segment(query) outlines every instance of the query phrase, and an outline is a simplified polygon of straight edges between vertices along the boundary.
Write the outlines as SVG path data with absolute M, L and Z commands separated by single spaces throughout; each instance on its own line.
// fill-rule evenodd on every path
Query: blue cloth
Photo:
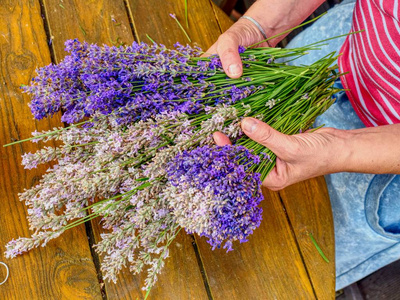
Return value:
M 387 174 L 381 175 L 353 173 L 338 173 L 325 176 L 330 197 L 333 212 L 335 233 L 336 275 L 336 290 L 340 289 L 361 279 L 384 266 L 400 258 L 400 176 Z M 355 1 L 345 1 L 329 10 L 328 13 L 294 38 L 289 44 L 289 48 L 298 47 L 331 37 L 350 32 L 352 16 Z M 344 91 L 336 95 L 336 101 L 324 114 L 317 118 L 315 126 L 324 125 L 341 129 L 355 129 L 365 127 L 355 112 Z M 331 41 L 319 51 L 312 52 L 294 63 L 299 64 L 309 64 L 321 57 L 333 51 L 339 51 L 345 38 L 339 38 Z M 335 84 L 341 88 L 340 79 Z

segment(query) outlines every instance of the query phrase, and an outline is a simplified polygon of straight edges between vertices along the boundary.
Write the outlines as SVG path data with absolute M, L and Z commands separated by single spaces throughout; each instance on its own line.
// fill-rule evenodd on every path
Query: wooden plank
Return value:
M 186 27 L 184 16 L 184 1 L 174 1 L 170 0 L 161 2 L 156 0 L 146 1 L 147 2 L 131 0 L 127 2 L 135 32 L 136 37 L 142 41 L 148 42 L 146 35 L 147 33 L 154 41 L 165 44 L 167 47 L 171 47 L 178 41 L 183 44 L 189 43 L 186 36 L 179 28 L 175 21 L 168 14 L 174 12 L 192 40 L 192 45 L 197 45 L 201 47 L 205 50 L 216 40 L 221 32 L 212 6 L 207 0 L 203 1 L 188 1 L 189 28 Z M 184 288 L 181 277 L 174 273 L 171 282 L 177 282 L 171 286 L 172 288 L 168 293 L 159 291 L 161 284 L 156 285 L 151 294 L 151 299 L 207 299 L 207 295 L 205 291 L 198 293 L 197 283 L 187 276 L 187 280 L 192 283 L 188 288 Z M 188 262 L 186 251 L 179 253 L 175 252 L 170 256 L 177 256 L 177 261 L 184 261 Z M 177 293 L 177 287 L 180 287 L 180 291 L 186 291 L 187 295 L 182 298 L 181 293 Z M 183 231 L 178 238 L 184 240 L 189 238 Z M 181 275 L 188 276 L 187 272 L 184 268 L 180 269 L 185 272 Z M 195 263 L 191 258 L 190 263 Z M 172 277 L 169 273 L 165 276 Z M 163 283 L 162 288 L 166 288 Z M 167 268 L 170 262 L 168 260 Z
M 146 35 L 147 33 L 154 41 L 164 43 L 167 47 L 171 47 L 177 42 L 183 44 L 197 44 L 205 50 L 216 40 L 220 34 L 220 30 L 211 5 L 208 0 L 196 0 L 188 1 L 188 17 L 189 29 L 185 24 L 185 1 L 166 0 L 161 2 L 157 0 L 142 1 L 136 0 L 128 0 L 127 2 L 131 14 L 136 36 L 141 41 L 148 42 Z M 179 27 L 174 19 L 169 16 L 170 13 L 174 13 L 188 34 L 192 41 L 192 43 L 188 41 L 185 35 Z
M 305 255 L 305 262 L 313 284 L 317 296 L 321 299 L 328 299 L 333 297 L 335 284 L 334 279 L 335 275 L 334 262 L 334 248 L 333 219 L 330 206 L 329 197 L 323 177 L 310 180 L 288 188 L 281 192 L 280 195 L 283 199 L 291 222 L 297 239 L 300 239 L 299 245 L 302 249 L 302 255 Z M 322 233 L 324 238 L 320 246 L 323 247 L 325 253 L 330 258 L 331 264 L 325 264 L 318 255 L 315 248 L 306 232 L 308 229 L 320 244 Z M 219 8 L 214 5 L 217 18 L 222 31 L 226 31 L 233 23 Z M 309 224 L 306 230 L 304 224 Z M 319 235 L 316 238 L 315 232 Z M 321 216 L 327 216 L 322 219 Z M 312 218 L 308 219 L 311 214 Z M 319 10 L 323 7 L 322 5 Z
M 249 238 L 248 242 L 241 244 L 234 244 L 234 251 L 227 253 L 222 248 L 212 251 L 205 238 L 196 238 L 212 293 L 213 299 L 314 299 L 314 293 L 293 235 L 278 195 L 265 189 L 263 193 L 265 198 L 262 202 L 263 214 L 263 219 L 261 224 Z
M 50 35 L 52 39 L 52 43 L 54 50 L 55 61 L 59 62 L 67 53 L 64 50 L 64 44 L 67 39 L 72 39 L 77 38 L 81 41 L 85 41 L 92 43 L 115 45 L 117 46 L 124 43 L 131 43 L 133 39 L 129 22 L 123 1 L 108 1 L 104 0 L 100 1 L 59 0 L 58 0 L 43 0 L 46 17 L 48 21 Z
M 301 251 L 303 257 L 316 294 L 319 299 L 330 299 L 334 297 L 335 289 L 335 266 L 334 237 L 333 218 L 326 184 L 323 175 L 288 187 L 279 192 L 299 244 Z M 328 263 L 320 256 L 309 235 L 311 233 L 317 243 L 330 262 Z
M 217 5 L 223 10 L 225 14 L 230 15 L 235 6 L 237 2 L 237 0 L 223 0 Z
M 396 300 L 396 298 L 391 298 L 393 299 L 387 298 L 372 298 L 374 297 L 369 298 L 365 298 L 361 292 L 357 282 L 350 285 L 344 289 L 337 292 L 338 295 L 334 298 L 337 300 L 356 300 L 375 299 Z M 399 294 L 390 294 L 392 295 L 396 295 L 395 297 Z
M 149 295 L 148 299 L 165 299 L 184 300 L 188 299 L 207 300 L 208 298 L 198 265 L 192 244 L 192 237 L 183 232 L 181 232 L 170 246 L 170 256 L 166 261 L 165 266 L 156 283 Z M 146 292 L 140 290 L 144 285 L 146 274 L 144 273 L 134 277 L 126 270 L 119 275 L 117 285 L 109 284 L 106 288 L 108 299 L 130 299 L 134 300 L 139 299 L 143 299 Z
M 233 20 L 227 17 L 227 16 L 218 6 L 214 4 L 213 0 L 209 0 L 213 8 L 214 14 L 217 20 L 218 24 L 220 28 L 220 32 L 222 33 L 226 31 L 229 27 L 233 25 Z
M 35 249 L 28 253 L 10 260 L 4 258 L 5 244 L 11 239 L 30 235 L 26 218 L 26 207 L 18 199 L 17 193 L 36 184 L 49 165 L 33 170 L 24 170 L 21 164 L 21 154 L 25 152 L 35 152 L 39 147 L 35 143 L 25 143 L 6 148 L 0 147 L 0 260 L 5 262 L 9 266 L 10 276 L 8 280 L 0 289 L 0 299 L 102 299 L 95 269 L 90 251 L 84 226 L 77 227 L 74 231 L 67 232 L 58 239 L 49 243 L 45 248 Z M 12 141 L 30 137 L 33 130 L 48 130 L 59 123 L 59 115 L 52 119 L 39 122 L 34 121 L 27 104 L 30 100 L 28 96 L 22 94 L 19 88 L 21 84 L 28 84 L 35 73 L 36 68 L 50 63 L 50 56 L 39 3 L 38 1 L 20 1 L 16 2 L 3 2 L 0 9 L 0 141 L 2 145 Z
M 254 260 L 253 248 L 243 245 L 244 249 L 237 257 L 230 253 L 225 256 L 217 252 L 211 252 L 208 246 L 201 241 L 199 247 L 213 296 L 220 298 L 233 295 L 234 299 L 247 298 L 253 293 L 257 297 L 266 293 L 270 296 L 276 293 L 283 292 L 285 288 L 277 283 L 273 289 L 257 289 L 257 284 L 234 284 L 241 283 L 245 279 L 251 268 L 247 269 L 241 273 L 232 266 L 236 266 L 241 257 L 247 255 L 252 264 L 246 261 L 250 266 L 259 265 L 258 259 L 263 260 L 262 254 Z M 156 8 L 155 0 L 144 3 L 137 1 L 129 1 L 134 26 L 138 37 L 144 40 L 146 32 L 155 40 L 161 39 L 164 32 L 173 32 L 174 39 L 170 38 L 163 42 L 170 46 L 177 40 L 185 42 L 185 36 L 168 16 L 169 12 L 175 12 L 183 25 L 183 2 L 165 1 L 165 5 L 160 9 Z M 291 229 L 283 213 L 279 229 L 285 233 L 284 243 L 277 243 L 291 250 L 286 253 L 286 260 L 267 262 L 269 266 L 274 266 L 282 269 L 282 265 L 289 263 L 295 267 L 291 269 L 292 273 L 285 273 L 284 277 L 288 280 L 300 275 L 300 280 L 293 284 L 290 290 L 293 295 L 304 293 L 306 297 L 313 298 L 314 294 L 305 269 L 303 265 L 302 258 L 296 247 L 294 237 L 290 235 Z M 216 32 L 217 27 L 213 25 L 214 32 L 208 33 L 208 27 L 201 28 L 212 13 L 206 5 L 198 6 L 196 2 L 189 7 L 189 27 L 188 34 L 206 50 L 217 38 L 221 32 Z M 221 15 L 219 9 L 213 11 L 219 27 L 223 30 L 228 29 L 231 23 L 226 16 Z M 285 253 L 285 249 L 278 248 L 273 250 L 268 258 L 277 257 L 280 253 Z M 265 230 L 256 240 L 261 243 L 267 239 L 263 234 L 273 234 Z M 283 209 L 275 196 L 275 210 Z M 232 281 L 232 273 L 237 274 L 236 281 Z M 250 278 L 255 281 L 260 274 L 256 274 Z M 190 9 L 196 9 L 197 14 L 190 14 Z M 265 287 L 260 279 L 258 287 Z M 223 290 L 230 287 L 236 292 Z M 270 222 L 277 221 L 278 217 L 274 217 Z M 267 237 L 272 241 L 276 236 Z M 138 25 L 142 26 L 140 30 L 136 29 Z M 193 23 L 198 25 L 193 30 Z M 266 249 L 264 243 L 262 249 Z M 204 10 L 205 15 L 201 16 Z
M 63 1 L 63 8 L 59 9 L 59 0 L 45 0 L 45 6 L 50 33 L 54 38 L 54 55 L 59 59 L 64 55 L 63 44 L 65 40 L 78 37 L 81 41 L 85 40 L 89 42 L 101 44 L 103 43 L 111 45 L 116 40 L 128 44 L 134 40 L 123 0 L 115 1 L 94 1 L 86 2 L 75 0 Z M 171 246 L 170 257 L 166 260 L 166 265 L 156 285 L 153 289 L 150 298 L 155 299 L 169 298 L 178 299 L 208 299 L 192 244 L 191 238 L 182 232 Z M 105 289 L 108 299 L 142 299 L 146 293 L 140 289 L 144 283 L 144 276 L 134 276 L 126 269 L 119 274 L 117 284 L 105 282 Z M 92 222 L 94 242 L 100 241 L 100 235 L 103 231 L 97 222 Z M 158 41 L 163 42 L 171 33 L 163 32 L 158 36 L 153 35 Z M 137 28 L 141 31 L 141 23 Z

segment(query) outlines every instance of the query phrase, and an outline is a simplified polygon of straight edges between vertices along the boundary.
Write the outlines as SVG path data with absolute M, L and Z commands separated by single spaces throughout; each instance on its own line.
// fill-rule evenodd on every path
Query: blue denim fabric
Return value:
M 335 232 L 336 272 L 336 288 L 340 289 L 364 277 L 386 265 L 400 258 L 400 200 L 400 176 L 385 174 L 381 175 L 352 173 L 337 173 L 325 176 L 330 197 L 333 212 Z M 341 129 L 351 129 L 364 128 L 363 124 L 356 114 L 345 93 L 343 91 L 337 98 L 336 102 L 322 115 L 316 120 L 315 126 L 324 125 Z
M 387 174 L 381 175 L 353 173 L 338 173 L 325 176 L 330 197 L 333 212 L 335 233 L 336 269 L 336 289 L 340 289 L 366 276 L 384 266 L 400 258 L 400 176 Z M 324 16 L 289 42 L 288 48 L 297 47 L 349 32 L 351 27 L 352 13 L 355 1 L 345 1 L 329 10 L 328 14 Z M 355 112 L 345 93 L 341 92 L 335 95 L 336 101 L 324 114 L 317 118 L 315 126 L 324 124 L 328 127 L 334 127 L 340 129 L 355 129 L 365 127 Z M 294 63 L 298 64 L 308 64 L 333 51 L 339 51 L 344 38 L 331 41 L 319 51 L 312 53 Z M 335 84 L 341 87 L 339 79 Z

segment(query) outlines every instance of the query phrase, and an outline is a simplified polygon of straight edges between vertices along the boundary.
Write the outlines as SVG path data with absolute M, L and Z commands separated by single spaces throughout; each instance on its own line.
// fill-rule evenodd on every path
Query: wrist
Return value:
M 308 17 L 320 4 L 324 2 L 323 0 L 299 0 L 295 1 L 291 0 L 258 0 L 252 5 L 246 13 L 246 15 L 251 17 L 259 23 L 265 32 L 267 37 L 272 37 L 298 25 Z M 283 35 L 268 41 L 274 46 L 287 35 Z
M 342 162 L 340 165 L 340 171 L 379 174 L 385 173 L 400 174 L 400 139 L 398 138 L 400 135 L 400 124 L 396 124 L 394 125 L 390 125 L 342 131 L 342 134 L 344 145 L 342 156 Z
M 249 16 L 245 15 L 240 18 L 240 19 L 244 19 L 250 21 L 253 25 L 257 27 L 258 30 L 262 37 L 262 40 L 266 40 L 267 45 L 270 47 L 272 47 L 271 46 L 267 39 L 269 39 L 268 38 L 263 28 L 256 20 Z
M 348 130 L 344 130 L 334 129 L 335 142 L 332 148 L 331 148 L 333 160 L 334 164 L 331 164 L 331 169 L 329 173 L 333 173 L 350 171 L 351 166 L 353 163 L 354 146 L 353 143 L 354 136 L 353 132 Z
M 351 159 L 351 148 L 350 146 L 352 138 L 352 132 L 345 130 L 334 129 L 336 128 L 324 127 L 315 132 L 321 133 L 321 143 L 322 147 L 320 154 L 322 159 L 318 165 L 319 171 L 318 175 L 322 175 L 341 172 L 346 171 L 348 167 L 349 163 Z M 314 155 L 318 156 L 318 152 Z

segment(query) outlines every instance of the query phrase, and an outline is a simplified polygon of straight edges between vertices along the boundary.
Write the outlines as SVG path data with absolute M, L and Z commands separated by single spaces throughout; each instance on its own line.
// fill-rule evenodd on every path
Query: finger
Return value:
M 205 57 L 215 54 L 217 54 L 217 42 L 215 42 L 207 51 L 203 53 L 200 57 Z
M 225 72 L 229 77 L 234 78 L 238 78 L 242 75 L 243 69 L 241 59 L 239 55 L 238 49 L 239 45 L 239 39 L 237 35 L 228 31 L 222 35 L 220 37 L 217 42 L 217 52 L 220 57 L 223 68 Z
M 232 144 L 228 137 L 224 134 L 220 132 L 215 132 L 213 135 L 214 142 L 219 146 L 231 145 Z
M 275 153 L 279 157 L 284 160 L 288 158 L 287 154 L 292 152 L 294 144 L 292 137 L 279 132 L 263 122 L 254 118 L 248 118 L 243 119 L 241 123 L 242 130 L 248 137 L 257 142 L 263 145 Z
M 288 169 L 288 164 L 284 161 L 277 157 L 275 166 L 271 171 L 266 177 L 263 182 L 262 185 L 273 191 L 277 191 L 282 189 L 286 187 L 289 183 L 288 173 L 289 174 L 291 174 Z

